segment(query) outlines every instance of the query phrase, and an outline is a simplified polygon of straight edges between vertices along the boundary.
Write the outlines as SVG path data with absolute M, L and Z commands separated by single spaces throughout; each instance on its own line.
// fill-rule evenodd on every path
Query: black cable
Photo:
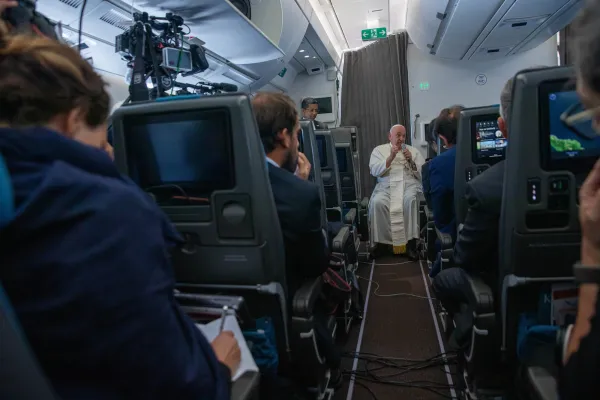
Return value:
M 441 391 L 449 390 L 458 390 L 450 384 L 425 380 L 392 380 L 390 378 L 428 369 L 432 368 L 436 369 L 440 369 L 447 365 L 453 365 L 458 364 L 457 354 L 453 352 L 449 353 L 441 353 L 429 358 L 423 359 L 413 359 L 398 357 L 385 357 L 370 353 L 358 353 L 351 352 L 343 354 L 343 357 L 348 357 L 355 358 L 362 361 L 363 366 L 360 370 L 352 371 L 344 371 L 345 375 L 353 378 L 357 384 L 361 379 L 361 386 L 365 387 L 364 382 L 401 387 L 414 388 L 430 391 L 444 398 L 452 398 Z M 393 373 L 384 373 L 384 370 L 396 369 Z M 370 392 L 375 399 L 374 393 Z
M 82 29 L 83 21 L 84 14 L 87 3 L 87 0 L 83 0 L 82 6 L 80 14 L 79 25 L 78 39 L 78 43 L 77 44 L 79 53 L 81 54 Z
M 354 381 L 355 383 L 363 388 L 368 391 L 374 400 L 379 400 L 371 388 L 370 388 L 365 384 L 355 379 Z

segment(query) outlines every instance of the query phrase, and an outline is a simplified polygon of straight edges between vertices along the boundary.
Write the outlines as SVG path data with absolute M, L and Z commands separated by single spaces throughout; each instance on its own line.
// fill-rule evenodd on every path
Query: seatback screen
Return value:
M 569 107 L 574 107 L 572 113 L 582 111 L 576 91 L 564 81 L 555 81 L 542 84 L 539 89 L 540 99 L 540 135 L 542 167 L 547 170 L 569 170 L 575 173 L 582 172 L 587 172 L 593 163 L 600 155 L 600 136 L 597 135 L 592 126 L 592 121 L 588 119 L 576 124 L 572 129 L 561 121 L 561 116 Z
M 504 159 L 506 148 L 508 141 L 503 135 L 498 126 L 498 115 L 491 115 L 473 116 L 471 120 L 472 144 L 472 159 L 474 164 L 487 164 L 492 165 Z
M 127 160 L 130 177 L 143 189 L 154 194 L 159 205 L 201 205 L 198 203 L 208 203 L 212 192 L 231 188 L 235 185 L 231 140 L 231 132 L 228 112 L 224 110 L 190 111 L 144 116 L 131 116 L 124 119 L 125 144 Z
M 340 173 L 344 173 L 348 172 L 347 158 L 346 152 L 346 148 L 336 148 L 337 164 L 338 162 L 338 169 Z
M 316 135 L 316 142 L 319 156 L 320 164 L 321 168 L 325 168 L 328 167 L 327 157 L 326 144 L 325 137 L 322 135 Z
M 575 125 L 576 132 L 568 128 L 560 119 L 561 114 L 569 107 L 578 102 L 578 98 L 575 91 L 550 93 L 548 97 L 549 101 L 549 111 L 550 127 L 549 131 L 550 139 L 550 155 L 553 160 L 593 156 L 597 157 L 600 152 L 600 137 L 594 131 L 590 120 Z M 579 106 L 575 110 L 583 111 Z

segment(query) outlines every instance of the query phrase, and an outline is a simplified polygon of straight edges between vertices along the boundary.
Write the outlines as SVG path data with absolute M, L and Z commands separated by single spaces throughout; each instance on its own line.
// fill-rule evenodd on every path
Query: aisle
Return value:
M 424 275 L 418 262 L 409 262 L 405 258 L 389 256 L 377 258 L 375 266 L 370 263 L 361 264 L 359 271 L 361 286 L 365 295 L 370 282 L 370 292 L 360 347 L 360 355 L 356 364 L 356 383 L 350 382 L 354 361 L 352 356 L 356 350 L 361 328 L 359 324 L 355 326 L 344 347 L 347 356 L 344 360 L 344 369 L 348 372 L 344 386 L 334 397 L 335 400 L 384 400 L 388 399 L 433 400 L 451 398 L 451 392 L 441 356 L 440 341 L 432 316 L 430 302 L 424 282 Z M 408 359 L 413 361 L 389 360 L 405 368 L 393 368 L 382 366 L 383 357 L 392 357 Z M 394 385 L 368 382 L 375 379 L 401 383 Z M 371 358 L 367 363 L 366 357 Z M 418 385 L 424 388 L 413 387 Z

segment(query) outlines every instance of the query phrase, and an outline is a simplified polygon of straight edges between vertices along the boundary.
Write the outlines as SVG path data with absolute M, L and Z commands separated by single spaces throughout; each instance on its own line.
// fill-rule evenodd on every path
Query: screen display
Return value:
M 600 138 L 594 131 L 590 120 L 586 119 L 572 127 L 566 126 L 561 120 L 561 115 L 571 107 L 576 107 L 571 111 L 573 115 L 583 110 L 571 81 L 565 79 L 541 83 L 538 89 L 539 103 L 540 159 L 542 168 L 549 171 L 566 170 L 582 176 L 588 173 L 596 160 L 600 155 Z
M 346 148 L 336 148 L 336 152 L 338 165 L 338 169 L 340 173 L 344 173 L 348 172 L 347 159 L 346 152 Z
M 319 113 L 322 114 L 328 114 L 333 113 L 332 98 L 330 97 L 320 97 L 315 99 L 317 102 L 319 109 Z
M 561 121 L 560 116 L 566 109 L 574 104 L 579 103 L 576 91 L 554 92 L 548 95 L 550 151 L 550 160 L 557 160 L 574 158 L 597 157 L 600 153 L 600 137 L 594 131 L 590 120 L 577 124 L 575 127 L 578 133 L 570 129 Z
M 490 115 L 488 116 L 478 116 L 472 118 L 473 142 L 474 147 L 473 158 L 474 164 L 488 164 L 492 165 L 504 159 L 506 150 L 507 142 L 498 126 L 497 119 L 498 115 Z
M 324 168 L 328 166 L 327 157 L 325 138 L 323 135 L 316 135 L 316 144 L 317 146 L 320 163 L 321 168 Z
M 229 117 L 227 111 L 183 112 L 145 116 L 138 115 L 125 118 L 123 122 L 125 137 L 126 154 L 130 177 L 143 189 L 154 194 L 159 205 L 198 205 L 209 202 L 210 194 L 214 191 L 232 188 L 234 184 L 234 172 L 231 147 Z

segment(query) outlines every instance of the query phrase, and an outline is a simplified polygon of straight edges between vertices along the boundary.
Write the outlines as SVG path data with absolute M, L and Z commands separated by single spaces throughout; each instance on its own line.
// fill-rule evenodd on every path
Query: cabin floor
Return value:
M 450 353 L 445 360 L 443 356 L 447 348 L 439 314 L 439 305 L 430 288 L 427 262 L 412 262 L 401 256 L 386 255 L 369 262 L 361 262 L 357 272 L 366 304 L 363 320 L 356 323 L 343 343 L 344 355 L 343 364 L 345 379 L 343 387 L 335 393 L 333 400 L 374 400 L 399 399 L 421 400 L 456 399 L 458 394 L 452 386 L 457 377 L 452 374 L 455 357 Z

